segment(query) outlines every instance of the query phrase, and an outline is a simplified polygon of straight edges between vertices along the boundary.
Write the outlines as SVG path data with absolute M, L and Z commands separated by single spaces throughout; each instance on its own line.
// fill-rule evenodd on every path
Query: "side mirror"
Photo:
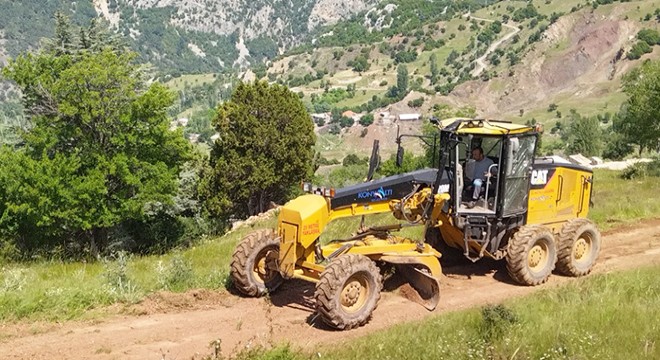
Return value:
M 403 163 L 404 153 L 404 148 L 399 144 L 398 149 L 397 147 L 396 162 L 397 167 L 401 167 Z
M 375 172 L 375 171 L 378 167 L 380 162 L 379 147 L 379 140 L 374 140 L 372 149 L 372 153 L 369 162 L 369 167 L 367 176 L 366 181 L 371 181 Z

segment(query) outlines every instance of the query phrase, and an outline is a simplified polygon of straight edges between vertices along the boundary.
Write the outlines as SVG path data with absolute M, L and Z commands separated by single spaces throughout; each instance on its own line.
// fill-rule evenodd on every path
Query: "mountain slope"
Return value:
M 26 0 L 18 2 L 2 2 L 0 14 L 0 54 L 15 56 L 22 51 L 37 47 L 40 38 L 52 35 L 54 23 L 53 16 L 56 11 L 61 11 L 71 17 L 74 23 L 84 26 L 91 19 L 98 16 L 105 18 L 111 27 L 117 30 L 143 58 L 157 66 L 164 73 L 186 73 L 215 72 L 256 63 L 266 58 L 273 58 L 282 51 L 298 44 L 319 27 L 336 23 L 372 6 L 377 0 L 141 0 L 92 0 L 73 2 L 58 0 Z
M 621 78 L 647 59 L 660 59 L 660 47 L 655 46 L 652 52 L 637 59 L 627 56 L 638 42 L 637 35 L 641 29 L 660 31 L 660 3 L 645 1 L 614 2 L 607 0 L 587 5 L 576 0 L 533 0 L 528 2 L 500 1 L 472 12 L 455 10 L 421 24 L 413 32 L 400 27 L 390 36 L 387 28 L 380 34 L 381 39 L 359 36 L 342 46 L 345 33 L 334 33 L 323 43 L 330 44 L 278 59 L 265 71 L 268 79 L 286 84 L 301 93 L 311 112 L 320 113 L 332 110 L 374 113 L 376 122 L 365 129 L 360 124 L 344 130 L 333 140 L 327 126 L 318 129 L 327 140 L 321 150 L 329 158 L 340 159 L 351 151 L 368 155 L 374 135 L 387 139 L 389 133 L 396 133 L 395 115 L 405 113 L 419 113 L 425 116 L 452 116 L 457 114 L 502 119 L 518 122 L 541 122 L 549 130 L 559 122 L 566 126 L 572 108 L 582 115 L 608 118 L 618 111 L 625 98 L 621 88 Z M 407 65 L 410 94 L 402 99 L 390 95 L 397 84 L 397 65 Z M 364 17 L 376 22 L 396 25 L 401 12 L 393 11 L 390 19 Z M 402 131 L 417 131 L 421 128 L 416 124 L 400 123 Z M 356 20 L 337 24 L 335 28 L 349 28 Z M 371 11 L 383 15 L 383 2 Z M 381 149 L 388 153 L 392 151 L 381 143 Z M 365 20 L 364 30 L 368 32 L 369 25 Z M 339 127 L 338 121 L 329 126 Z

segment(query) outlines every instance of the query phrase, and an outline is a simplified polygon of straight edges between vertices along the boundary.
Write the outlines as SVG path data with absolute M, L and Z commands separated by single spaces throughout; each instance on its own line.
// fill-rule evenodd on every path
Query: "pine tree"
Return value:
M 408 71 L 407 67 L 403 64 L 400 64 L 397 68 L 397 92 L 400 98 L 403 98 L 407 94 L 409 78 Z
M 212 215 L 224 220 L 234 217 L 240 218 L 266 211 L 270 202 L 282 203 L 290 197 L 292 189 L 297 188 L 301 180 L 312 177 L 313 148 L 315 141 L 312 121 L 304 105 L 298 96 L 284 87 L 277 85 L 270 85 L 266 82 L 255 82 L 247 84 L 242 83 L 237 86 L 230 100 L 219 106 L 214 123 L 220 138 L 213 147 L 210 158 L 209 167 L 202 175 L 200 190 L 206 208 Z
M 430 68 L 431 76 L 430 80 L 432 85 L 434 85 L 437 83 L 439 72 L 437 61 L 437 57 L 435 53 L 433 53 L 430 58 Z

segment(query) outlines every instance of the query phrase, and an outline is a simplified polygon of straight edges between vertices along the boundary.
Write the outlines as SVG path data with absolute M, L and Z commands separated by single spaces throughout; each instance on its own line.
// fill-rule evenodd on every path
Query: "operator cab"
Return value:
M 494 213 L 498 192 L 499 179 L 498 172 L 500 166 L 502 146 L 502 137 L 474 136 L 458 136 L 458 142 L 456 150 L 458 157 L 456 174 L 462 174 L 462 181 L 458 181 L 458 212 Z
M 470 119 L 449 119 L 436 123 L 440 130 L 439 170 L 450 174 L 450 200 L 443 211 L 452 218 L 453 224 L 464 233 L 465 250 L 471 248 L 474 252 L 465 252 L 466 257 L 474 261 L 482 257 L 485 251 L 496 251 L 506 232 L 524 224 L 526 219 L 530 186 L 530 179 L 538 133 L 537 128 L 502 121 Z M 468 242 L 479 246 L 468 246 Z

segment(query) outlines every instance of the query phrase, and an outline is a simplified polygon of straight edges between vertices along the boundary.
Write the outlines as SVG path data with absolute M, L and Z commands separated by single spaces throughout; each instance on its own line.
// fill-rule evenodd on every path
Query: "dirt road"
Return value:
M 77 321 L 60 324 L 11 324 L 0 327 L 0 359 L 190 359 L 212 354 L 209 343 L 220 339 L 223 353 L 234 352 L 247 346 L 285 342 L 304 348 L 322 343 L 327 344 L 357 337 L 399 323 L 416 320 L 449 311 L 499 302 L 505 299 L 523 295 L 572 280 L 558 275 L 552 276 L 548 284 L 532 288 L 512 284 L 502 263 L 486 262 L 444 268 L 445 276 L 442 280 L 442 304 L 432 313 L 392 292 L 384 293 L 371 322 L 362 328 L 346 332 L 329 331 L 320 326 L 314 317 L 312 306 L 313 286 L 302 282 L 288 282 L 273 296 L 270 303 L 264 299 L 247 299 L 228 294 L 220 294 L 204 291 L 190 292 L 184 295 L 162 296 L 148 300 L 137 309 L 147 315 L 117 316 L 94 323 Z M 609 231 L 603 235 L 603 248 L 595 272 L 600 273 L 660 263 L 660 218 Z M 183 297 L 193 302 L 188 308 L 177 308 L 174 299 L 181 303 Z
M 482 56 L 475 60 L 476 64 L 475 68 L 471 74 L 474 77 L 478 77 L 483 71 L 487 69 L 487 65 L 486 61 L 487 57 L 491 54 L 504 42 L 510 39 L 517 34 L 521 30 L 517 27 L 506 23 L 502 23 L 502 26 L 508 28 L 513 31 L 508 33 L 504 36 L 492 43 L 490 45 L 486 51 Z M 488 22 L 494 22 L 494 20 L 482 18 L 475 17 L 469 13 L 462 16 L 465 17 L 469 17 L 474 20 Z

